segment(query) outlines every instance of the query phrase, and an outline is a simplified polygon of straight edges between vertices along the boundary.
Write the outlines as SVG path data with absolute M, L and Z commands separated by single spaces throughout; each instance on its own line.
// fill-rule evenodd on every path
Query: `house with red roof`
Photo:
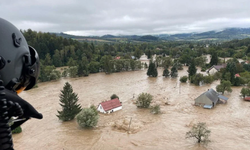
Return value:
M 116 98 L 111 100 L 105 101 L 103 102 L 98 105 L 97 109 L 99 112 L 106 113 L 111 113 L 122 109 L 122 104 L 118 98 Z
M 240 75 L 239 74 L 235 74 L 235 77 L 240 77 Z
M 243 99 L 246 101 L 250 101 L 250 97 L 248 96 Z

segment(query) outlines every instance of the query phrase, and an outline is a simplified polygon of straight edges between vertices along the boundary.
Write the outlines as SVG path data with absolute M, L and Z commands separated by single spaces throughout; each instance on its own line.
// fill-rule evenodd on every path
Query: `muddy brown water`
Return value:
M 88 77 L 74 78 L 75 79 L 66 78 L 53 82 L 39 83 L 39 87 L 26 92 L 22 92 L 20 96 L 27 100 L 45 116 L 42 120 L 31 119 L 22 125 L 23 133 L 14 135 L 13 136 L 15 150 L 89 150 L 87 149 L 99 150 L 177 150 L 246 150 L 250 149 L 250 103 L 242 100 L 238 95 L 242 87 L 234 87 L 232 93 L 226 93 L 225 96 L 229 97 L 228 103 L 218 105 L 214 108 L 210 110 L 199 107 L 193 106 L 195 98 L 210 88 L 214 88 L 219 84 L 218 80 L 210 85 L 196 86 L 186 83 L 179 83 L 179 77 L 187 74 L 187 68 L 184 66 L 184 70 L 180 71 L 177 79 L 166 78 L 162 77 L 162 69 L 158 69 L 158 78 L 150 78 L 146 76 L 146 70 L 139 71 L 115 73 L 108 75 L 102 73 L 92 74 Z M 100 114 L 99 121 L 96 128 L 92 129 L 80 129 L 75 120 L 61 123 L 56 116 L 57 110 L 61 110 L 59 103 L 59 97 L 60 91 L 67 80 L 79 97 L 79 102 L 83 107 L 87 107 L 92 104 L 97 105 L 104 100 L 108 100 L 110 96 L 114 93 L 118 95 L 123 103 L 123 109 L 114 113 L 107 115 Z M 198 122 L 206 122 L 208 127 L 211 131 L 210 139 L 213 141 L 206 146 L 200 146 L 191 139 L 185 139 L 186 132 L 190 130 L 192 125 Z M 142 92 L 148 92 L 154 96 L 154 102 L 161 105 L 162 114 L 158 115 L 150 114 L 149 110 L 145 109 L 137 109 L 133 101 L 133 94 L 136 98 Z M 132 117 L 130 133 L 127 133 L 127 126 Z M 166 101 L 169 105 L 165 105 Z

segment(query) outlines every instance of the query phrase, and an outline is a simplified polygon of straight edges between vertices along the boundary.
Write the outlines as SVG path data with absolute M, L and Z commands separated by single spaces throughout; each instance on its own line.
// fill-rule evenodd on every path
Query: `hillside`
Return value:
M 108 42 L 122 42 L 126 41 L 137 42 L 143 42 L 160 41 L 164 40 L 169 41 L 208 41 L 206 40 L 215 41 L 227 41 L 235 39 L 240 39 L 249 38 L 250 36 L 250 28 L 230 28 L 220 31 L 211 31 L 199 33 L 188 33 L 176 34 L 170 35 L 170 34 L 150 35 L 146 35 L 142 36 L 138 35 L 121 35 L 117 36 L 108 34 L 109 35 L 97 36 L 76 36 L 63 33 L 56 33 L 57 36 L 61 36 L 65 38 L 71 38 L 80 41 L 87 41 Z

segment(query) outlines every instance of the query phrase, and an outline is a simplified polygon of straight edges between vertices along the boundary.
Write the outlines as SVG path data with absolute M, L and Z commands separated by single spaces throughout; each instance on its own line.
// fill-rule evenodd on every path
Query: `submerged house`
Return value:
M 111 113 L 122 109 L 122 104 L 118 98 L 116 98 L 111 100 L 105 101 L 99 104 L 97 109 L 99 112 L 106 113 Z
M 221 64 L 223 65 L 214 65 L 207 70 L 207 73 L 210 74 L 216 74 L 214 73 L 219 72 L 222 68 L 226 68 L 226 64 Z
M 198 97 L 195 100 L 195 105 L 205 107 L 203 108 L 208 108 L 210 109 L 214 107 L 217 103 L 226 103 L 228 99 L 228 98 L 222 95 L 221 95 L 211 88 L 212 89 L 210 89 L 202 94 Z

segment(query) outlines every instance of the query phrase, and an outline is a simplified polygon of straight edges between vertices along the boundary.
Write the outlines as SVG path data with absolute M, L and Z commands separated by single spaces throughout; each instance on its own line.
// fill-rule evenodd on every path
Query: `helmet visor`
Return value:
M 28 90 L 32 88 L 36 83 L 39 75 L 40 69 L 39 59 L 38 54 L 34 48 L 30 46 L 29 45 L 30 55 L 27 59 L 28 60 L 27 62 L 29 63 L 25 63 L 23 68 L 22 79 L 20 83 L 20 84 L 17 85 L 16 88 L 14 88 L 17 93 L 21 93 L 24 90 Z

